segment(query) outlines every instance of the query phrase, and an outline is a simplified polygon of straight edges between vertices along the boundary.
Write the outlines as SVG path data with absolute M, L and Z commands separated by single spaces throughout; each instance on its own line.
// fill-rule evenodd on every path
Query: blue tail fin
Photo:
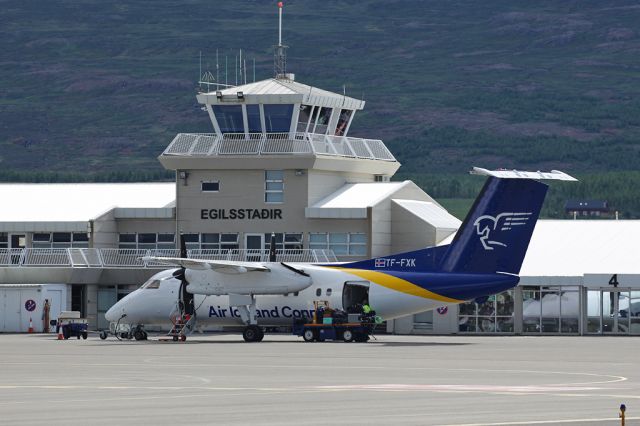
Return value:
M 548 186 L 535 180 L 527 179 L 505 179 L 490 176 L 448 249 L 442 258 L 439 269 L 446 272 L 473 273 L 489 273 L 502 272 L 518 275 L 547 191 Z

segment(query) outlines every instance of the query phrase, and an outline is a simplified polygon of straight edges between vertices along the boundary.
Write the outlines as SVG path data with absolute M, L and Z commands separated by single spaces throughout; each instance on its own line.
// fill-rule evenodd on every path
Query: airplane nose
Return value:
M 124 307 L 124 305 L 120 302 L 118 302 L 110 308 L 105 314 L 105 319 L 110 322 L 117 322 L 122 316 L 122 315 L 126 314 Z

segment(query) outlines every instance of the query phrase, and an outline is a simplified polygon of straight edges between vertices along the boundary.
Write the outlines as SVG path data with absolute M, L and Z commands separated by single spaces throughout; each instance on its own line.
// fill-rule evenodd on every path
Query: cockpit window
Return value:
M 143 284 L 141 288 L 144 289 L 158 289 L 160 286 L 160 280 L 155 279 L 157 280 L 152 280 L 148 281 L 144 284 Z

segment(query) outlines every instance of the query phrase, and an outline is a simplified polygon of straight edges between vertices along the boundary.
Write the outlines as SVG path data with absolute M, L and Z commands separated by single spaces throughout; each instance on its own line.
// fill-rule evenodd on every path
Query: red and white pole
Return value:
M 279 15 L 279 41 L 278 46 L 282 46 L 282 19 L 283 7 L 283 3 L 281 0 L 279 3 L 278 1 Z

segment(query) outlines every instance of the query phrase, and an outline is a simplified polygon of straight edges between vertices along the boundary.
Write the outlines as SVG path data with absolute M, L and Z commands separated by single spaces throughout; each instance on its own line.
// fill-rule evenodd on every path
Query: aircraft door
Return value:
M 348 312 L 352 312 L 357 313 L 361 312 L 361 307 L 364 302 L 369 303 L 369 281 L 346 281 L 343 287 L 342 301 L 343 309 Z

